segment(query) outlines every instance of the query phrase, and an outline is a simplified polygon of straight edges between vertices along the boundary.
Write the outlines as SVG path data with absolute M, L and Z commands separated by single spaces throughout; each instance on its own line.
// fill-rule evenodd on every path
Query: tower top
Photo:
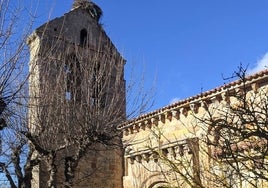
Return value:
M 90 0 L 74 0 L 72 7 L 72 10 L 77 8 L 81 8 L 87 11 L 92 17 L 98 21 L 101 17 L 103 13 L 102 12 L 101 8 L 93 2 Z

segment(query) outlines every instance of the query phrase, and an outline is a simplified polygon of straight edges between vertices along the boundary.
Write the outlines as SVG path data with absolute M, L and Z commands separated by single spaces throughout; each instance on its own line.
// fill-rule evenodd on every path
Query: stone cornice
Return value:
M 149 160 L 153 160 L 157 162 L 160 153 L 162 153 L 162 155 L 176 158 L 184 156 L 184 155 L 193 154 L 193 148 L 191 144 L 192 143 L 198 144 L 198 140 L 195 136 L 194 138 L 190 138 L 178 141 L 167 143 L 169 144 L 161 145 L 161 147 L 157 147 L 149 148 L 137 151 L 132 151 L 131 148 L 126 147 L 125 149 L 125 153 L 124 157 L 130 160 L 131 165 L 132 164 L 133 164 L 135 160 L 136 162 L 140 163 L 144 161 L 148 162 Z
M 257 92 L 259 87 L 263 86 L 264 84 L 268 82 L 268 69 L 257 73 L 253 75 L 248 76 L 245 81 L 239 80 L 234 81 L 216 88 L 200 94 L 177 102 L 154 111 L 140 116 L 134 119 L 128 121 L 118 127 L 119 130 L 124 130 L 125 134 L 137 132 L 142 129 L 151 128 L 152 125 L 157 125 L 159 121 L 165 123 L 165 121 L 171 121 L 172 118 L 178 119 L 182 116 L 188 116 L 189 112 L 196 113 L 198 112 L 198 108 L 203 107 L 201 108 L 208 109 L 208 105 L 216 101 L 224 101 L 228 102 L 228 98 L 233 95 L 233 93 L 244 88 L 248 91 L 252 91 Z

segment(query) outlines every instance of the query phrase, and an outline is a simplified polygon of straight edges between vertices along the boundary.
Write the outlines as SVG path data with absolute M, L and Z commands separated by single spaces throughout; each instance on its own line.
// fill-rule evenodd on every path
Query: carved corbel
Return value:
M 222 100 L 226 102 L 228 105 L 230 101 L 229 97 L 226 92 L 221 94 Z
M 188 154 L 192 154 L 193 153 L 191 148 L 188 144 L 186 145 L 185 146 L 185 150 L 186 150 Z
M 212 110 L 216 110 L 217 109 L 219 104 L 220 104 L 219 96 L 213 96 L 212 98 L 211 96 L 209 103 L 210 101 L 209 109 Z
M 136 154 L 135 159 L 138 163 L 141 163 L 142 157 L 141 155 L 137 155 Z
M 167 119 L 170 121 L 172 121 L 172 113 L 169 111 L 165 113 L 166 120 Z
M 129 134 L 129 130 L 128 129 L 124 129 L 123 132 L 125 136 L 128 136 Z
M 137 124 L 134 124 L 133 127 L 133 129 L 135 133 L 139 132 L 140 128 L 141 127 Z
M 185 145 L 181 144 L 179 145 L 175 147 L 174 146 L 174 150 L 176 158 L 177 160 L 180 156 L 181 158 L 184 154 L 184 146 Z
M 150 158 L 155 162 L 158 162 L 159 157 L 158 153 L 154 152 L 151 156 Z
M 181 144 L 180 146 L 179 144 L 179 152 L 180 156 L 183 156 L 184 155 L 185 145 Z
M 216 96 L 210 98 L 212 104 L 218 104 L 219 102 L 219 98 Z
M 235 91 L 235 95 L 243 95 L 245 91 L 241 88 L 236 88 Z
M 133 134 L 134 133 L 133 126 L 130 126 L 128 129 L 128 133 Z
M 196 114 L 197 112 L 198 114 L 198 108 L 199 108 L 197 104 L 196 103 L 192 103 L 189 105 L 192 112 Z
M 206 101 L 201 101 L 200 103 L 201 107 L 205 109 L 207 112 L 208 110 L 208 105 Z
M 151 120 L 147 120 L 143 123 L 145 124 L 145 128 L 151 129 Z
M 252 83 L 251 85 L 252 89 L 255 94 L 257 93 L 259 88 L 259 84 L 255 82 L 256 83 Z
M 168 157 L 171 159 L 175 157 L 175 154 L 174 149 L 175 148 L 171 147 L 167 149 L 168 153 Z
M 142 153 L 142 158 L 147 162 L 149 162 L 150 157 L 149 153 L 144 153 L 143 155 Z
M 146 124 L 144 122 L 140 122 L 142 123 L 139 123 L 139 127 L 143 130 L 145 130 Z
M 154 118 L 156 117 L 152 118 L 151 117 L 151 121 L 153 125 L 158 126 L 158 118 Z
M 181 109 L 180 107 L 180 114 L 184 115 L 186 118 L 188 114 L 188 110 L 187 109 L 182 107 Z
M 136 157 L 130 157 L 129 160 L 130 164 L 134 164 L 135 158 Z
M 161 152 L 163 156 L 167 156 L 168 152 L 168 149 L 165 148 L 161 150 Z
M 163 123 L 165 123 L 165 115 L 164 114 L 160 114 L 159 116 L 159 120 Z
M 125 150 L 125 154 L 128 155 L 131 153 L 132 149 L 131 147 L 126 147 Z
M 172 117 L 176 118 L 178 120 L 179 119 L 179 115 L 180 115 L 179 111 L 175 110 L 173 110 L 172 113 Z

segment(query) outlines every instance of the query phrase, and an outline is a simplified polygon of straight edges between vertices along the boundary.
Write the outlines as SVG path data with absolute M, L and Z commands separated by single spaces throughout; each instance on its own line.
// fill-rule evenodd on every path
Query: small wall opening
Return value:
M 80 32 L 80 45 L 82 46 L 86 46 L 87 44 L 87 36 L 88 34 L 86 29 L 82 29 Z

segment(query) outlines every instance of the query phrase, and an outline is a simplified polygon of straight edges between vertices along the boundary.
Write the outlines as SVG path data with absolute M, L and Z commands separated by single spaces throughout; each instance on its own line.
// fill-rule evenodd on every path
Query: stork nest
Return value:
M 103 13 L 102 12 L 101 8 L 91 1 L 89 0 L 74 0 L 73 5 L 73 9 L 78 8 L 80 7 L 88 12 L 92 17 L 98 21 L 99 21 L 102 16 Z

